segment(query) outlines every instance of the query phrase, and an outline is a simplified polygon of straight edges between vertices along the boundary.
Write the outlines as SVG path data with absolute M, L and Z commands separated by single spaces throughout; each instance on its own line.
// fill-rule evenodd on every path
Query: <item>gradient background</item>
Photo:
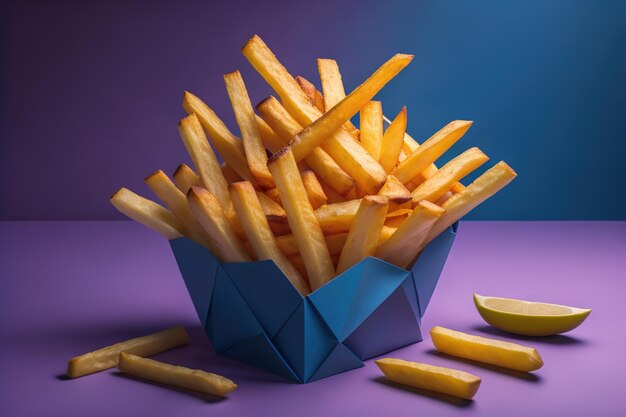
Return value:
M 123 218 L 108 203 L 109 196 L 122 184 L 142 194 L 150 194 L 141 179 L 160 167 L 170 174 L 178 164 L 189 160 L 177 133 L 176 123 L 183 113 L 180 103 L 185 88 L 205 99 L 236 132 L 221 75 L 241 68 L 254 103 L 271 93 L 238 50 L 253 33 L 259 33 L 292 73 L 316 80 L 315 57 L 337 58 L 348 90 L 353 88 L 396 51 L 415 54 L 414 62 L 380 93 L 385 113 L 391 117 L 406 103 L 409 111 L 409 132 L 421 141 L 452 119 L 474 119 L 472 130 L 443 159 L 476 145 L 492 157 L 491 165 L 504 158 L 520 175 L 511 186 L 467 217 L 471 219 L 626 219 L 626 2 L 587 0 L 515 1 L 319 1 L 309 2 L 286 1 L 256 2 L 82 2 L 64 1 L 0 3 L 1 43 L 0 220 L 74 220 Z

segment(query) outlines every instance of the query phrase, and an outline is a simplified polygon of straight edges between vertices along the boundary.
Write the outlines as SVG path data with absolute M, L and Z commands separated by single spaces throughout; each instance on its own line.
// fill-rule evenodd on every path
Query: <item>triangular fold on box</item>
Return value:
M 340 338 L 344 326 L 349 314 L 351 306 L 358 290 L 359 282 L 365 266 L 361 261 L 355 265 L 330 281 L 309 295 L 308 298 L 315 307 L 317 311 L 324 319 L 331 330 L 337 338 Z
M 414 317 L 419 321 L 421 320 L 419 304 L 416 294 L 415 285 L 413 280 L 409 275 L 401 285 L 400 287 L 403 291 L 405 295 L 407 300 L 411 306 Z
M 380 304 L 392 294 L 406 279 L 410 275 L 407 271 L 376 258 L 368 257 L 358 263 L 364 266 L 358 281 L 358 287 L 351 305 L 349 313 L 345 321 L 340 337 L 344 338 L 351 333 L 378 308 Z
M 411 269 L 413 280 L 415 284 L 420 310 L 420 316 L 423 316 L 432 296 L 456 236 L 456 232 L 458 225 L 458 221 L 426 246 Z
M 296 382 L 303 383 L 291 369 L 264 333 L 262 333 L 242 341 L 234 346 L 221 353 L 223 355 L 268 371 L 279 375 Z
M 363 362 L 349 350 L 346 346 L 341 343 L 338 343 L 328 356 L 311 377 L 305 382 L 312 382 L 332 375 L 362 367 L 364 366 Z
M 378 309 L 372 314 L 353 332 L 343 342 L 360 360 L 365 360 L 422 340 L 418 319 L 415 316 L 412 308 L 403 288 L 400 287 L 380 305 Z
M 305 299 L 296 309 L 272 340 L 278 350 L 294 372 L 300 379 L 305 380 L 315 370 L 332 349 L 338 341 L 307 299 Z
M 207 333 L 211 339 L 215 352 L 220 353 L 234 345 L 257 334 L 264 333 L 263 329 L 243 298 L 222 268 L 218 268 L 214 288 L 214 294 L 207 321 L 206 329 Z
M 171 247 L 197 314 L 203 326 L 206 324 L 207 317 L 211 301 L 216 272 L 219 266 L 219 262 L 210 251 L 187 238 L 178 238 L 169 241 Z
M 256 317 L 265 330 L 268 337 L 272 338 L 285 322 L 302 302 L 303 298 L 272 260 L 241 263 L 226 263 L 222 265 Z

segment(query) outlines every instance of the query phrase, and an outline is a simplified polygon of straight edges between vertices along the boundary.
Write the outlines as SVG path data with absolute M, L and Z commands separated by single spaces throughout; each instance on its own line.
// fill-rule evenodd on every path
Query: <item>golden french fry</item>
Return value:
M 408 216 L 407 215 L 403 215 L 401 216 L 397 216 L 391 217 L 386 219 L 385 224 L 385 226 L 394 228 L 396 229 L 400 227 L 404 222 Z
M 244 262 L 252 260 L 236 233 L 231 223 L 224 212 L 219 201 L 216 197 L 204 188 L 193 186 L 187 194 L 187 199 L 192 210 L 198 221 L 212 239 L 215 247 L 221 259 L 226 262 Z
M 349 232 L 347 239 L 340 256 L 337 269 L 337 274 L 340 274 L 354 265 L 364 258 L 373 255 L 379 243 L 381 231 L 383 227 L 389 203 L 389 199 L 385 196 L 366 196 L 362 200 Z
M 287 223 L 287 218 L 286 213 L 282 206 L 267 195 L 261 191 L 257 191 L 257 197 L 260 203 L 267 220 L 271 222 L 282 223 Z
M 132 339 L 90 352 L 70 359 L 68 363 L 67 376 L 71 378 L 75 378 L 109 369 L 117 366 L 120 352 L 125 351 L 141 356 L 150 356 L 189 343 L 188 335 L 184 327 L 180 326 L 145 336 Z
M 304 160 L 309 166 L 319 177 L 324 182 L 341 194 L 345 194 L 354 188 L 355 182 L 331 157 L 326 151 L 318 147 L 309 155 Z M 284 139 L 286 146 L 291 138 L 301 131 L 302 127 L 289 113 L 275 97 L 269 97 L 260 103 L 256 107 L 261 116 L 274 131 Z
M 271 188 L 273 189 L 265 190 L 264 192 L 269 198 L 280 205 L 281 204 L 280 197 L 279 193 L 277 188 Z
M 308 98 L 311 104 L 315 106 L 321 113 L 325 113 L 324 100 L 322 96 L 314 85 L 308 80 L 301 76 L 296 76 L 295 79 L 298 84 Z
M 317 62 L 319 75 L 321 80 L 324 104 L 324 109 L 330 109 L 339 102 L 344 99 L 346 95 L 343 84 L 342 77 L 337 64 L 335 60 L 329 59 L 318 59 Z M 352 123 L 351 121 L 347 121 L 343 126 L 345 130 L 358 140 L 360 132 Z
M 242 179 L 252 181 L 253 177 L 248 166 L 242 141 L 233 134 L 209 106 L 196 96 L 189 92 L 185 91 L 183 102 L 183 106 L 186 112 L 190 114 L 196 114 L 202 126 L 207 133 L 217 151 L 225 162 L 233 168 Z
M 288 222 L 275 222 L 269 221 L 270 228 L 275 237 L 286 235 L 291 233 L 291 230 L 289 225 Z
M 360 141 L 363 146 L 376 160 L 380 159 L 383 134 L 382 102 L 378 101 L 370 101 L 363 106 L 360 111 Z
M 132 219 L 155 231 L 168 239 L 174 239 L 183 236 L 183 227 L 171 211 L 152 201 L 136 194 L 126 188 L 120 188 L 110 199 L 111 204 L 122 213 Z
M 250 171 L 261 187 L 270 188 L 274 186 L 272 178 L 267 166 L 267 154 L 257 124 L 254 112 L 247 90 L 240 72 L 236 71 L 224 75 L 224 79 L 226 87 L 234 112 L 237 123 L 240 129 L 246 158 Z
M 304 171 L 301 176 L 309 201 L 313 209 L 317 209 L 318 208 L 327 202 L 327 197 L 323 190 L 319 181 L 313 171 Z
M 259 116 L 255 115 L 259 132 L 261 136 L 263 142 L 268 149 L 273 153 L 277 152 L 284 147 L 288 145 L 288 141 L 285 140 L 273 130 L 265 120 Z
M 336 111 L 332 109 L 322 117 L 318 109 L 311 105 L 306 96 L 292 77 L 260 38 L 256 35 L 246 43 L 242 50 L 244 55 L 255 68 L 278 94 L 286 108 L 299 123 L 308 127 L 293 141 L 294 145 L 298 144 L 298 160 L 302 159 L 323 141 L 323 148 L 335 161 L 348 174 L 364 189 L 373 194 L 383 185 L 385 178 L 384 170 L 351 135 L 342 129 L 331 131 L 332 136 L 324 135 L 325 131 L 344 116 L 344 110 L 351 110 L 357 100 L 366 97 L 365 103 L 372 97 L 367 98 L 374 90 L 382 88 L 380 81 L 390 77 L 398 69 L 398 64 L 406 65 L 409 58 L 405 60 L 402 56 L 393 58 L 393 62 L 366 81 L 366 88 L 356 88 L 356 95 L 345 98 L 347 104 L 338 103 Z M 361 105 L 355 109 L 353 114 L 357 112 Z M 317 122 L 312 130 L 313 122 Z M 316 119 L 322 119 L 319 123 Z
M 503 188 L 514 179 L 517 175 L 514 170 L 503 161 L 501 161 L 488 170 L 479 177 L 462 191 L 454 195 L 444 203 L 443 207 L 446 211 L 435 224 L 424 241 L 423 245 L 427 244 L 454 223 L 480 204 Z
M 179 165 L 173 175 L 174 181 L 177 187 L 182 193 L 186 195 L 191 186 L 204 186 L 200 177 L 187 165 L 183 163 L 184 164 Z
M 299 253 L 298 247 L 295 238 L 292 234 L 285 235 L 276 237 L 276 241 L 280 249 L 288 256 L 295 255 Z M 330 255 L 334 255 L 340 253 L 345 243 L 347 237 L 347 233 L 340 233 L 338 234 L 326 235 L 325 239 Z
M 386 219 L 388 219 L 396 217 L 406 217 L 411 214 L 413 210 L 411 209 L 398 209 L 396 210 L 387 212 Z
M 422 243 L 437 220 L 445 211 L 445 210 L 427 201 L 421 201 L 415 208 L 406 220 L 405 219 L 392 236 L 379 246 L 374 255 L 378 258 L 384 260 L 406 270 L 417 256 L 422 247 Z
M 403 144 L 403 140 L 407 124 L 407 111 L 405 106 L 402 109 L 387 128 L 382 139 L 381 151 L 379 159 L 379 162 L 387 173 L 392 173 L 398 163 Z
M 436 201 L 435 200 L 435 204 L 441 207 L 453 194 L 453 192 L 452 191 L 448 191 L 443 195 Z
M 217 396 L 224 397 L 238 387 L 235 383 L 229 379 L 219 375 L 195 369 L 190 369 L 185 367 L 172 365 L 151 359 L 144 358 L 125 352 L 121 352 L 119 356 L 118 370 L 137 377 L 156 382 L 190 390 L 208 393 Z
M 443 166 L 431 177 L 418 186 L 411 194 L 414 205 L 421 200 L 426 200 L 434 202 L 441 198 L 447 192 L 451 189 L 452 185 L 485 163 L 489 158 L 478 148 L 474 147 L 469 149 L 456 157 Z
M 270 228 L 256 193 L 250 182 L 238 182 L 230 185 L 231 198 L 235 206 L 236 211 L 240 218 L 244 230 L 258 260 L 272 259 L 301 295 L 305 296 L 311 292 L 308 284 L 279 248 Z
M 343 202 L 323 205 L 314 212 L 321 228 L 325 234 L 332 234 L 345 232 L 349 231 L 362 199 L 354 199 Z
M 184 229 L 186 235 L 198 243 L 208 248 L 212 249 L 212 243 L 210 238 L 203 230 L 196 219 L 190 208 L 185 195 L 177 188 L 162 170 L 158 170 L 146 178 L 145 182 L 158 198 L 162 200 L 181 223 Z
M 383 187 L 379 190 L 378 195 L 383 195 L 388 197 L 391 202 L 398 204 L 402 204 L 412 200 L 411 193 L 396 177 L 392 175 L 388 175 L 387 179 Z
M 471 125 L 471 121 L 456 120 L 447 125 L 422 144 L 401 163 L 396 168 L 393 173 L 401 182 L 405 183 L 409 181 L 419 174 L 437 159 L 464 135 Z
M 474 375 L 454 369 L 414 362 L 393 358 L 383 358 L 375 361 L 387 379 L 396 383 L 429 391 L 432 391 L 468 400 L 472 399 L 478 390 L 482 379 Z
M 314 291 L 333 278 L 335 270 L 327 248 L 321 228 L 309 201 L 290 147 L 286 147 L 272 156 L 267 162 L 280 195 L 280 199 L 287 214 L 289 225 L 296 240 L 301 255 L 305 264 L 311 289 Z
M 324 192 L 327 197 L 327 203 L 335 203 L 342 202 L 346 200 L 346 198 L 339 193 L 334 189 L 321 180 L 320 183 Z
M 243 180 L 231 166 L 226 163 L 222 163 L 221 166 L 222 175 L 223 175 L 225 179 L 228 184 L 235 182 L 241 181 Z M 197 185 L 203 186 L 203 184 L 194 184 Z
M 237 224 L 235 212 L 228 191 L 228 185 L 223 175 L 221 166 L 209 143 L 196 114 L 192 114 L 182 119 L 179 123 L 179 132 L 183 142 L 197 169 L 202 180 L 204 187 L 214 195 L 221 203 L 227 216 L 233 225 Z
M 397 228 L 384 225 L 381 231 L 381 233 L 379 242 L 379 246 L 381 245 L 393 235 L 397 229 Z

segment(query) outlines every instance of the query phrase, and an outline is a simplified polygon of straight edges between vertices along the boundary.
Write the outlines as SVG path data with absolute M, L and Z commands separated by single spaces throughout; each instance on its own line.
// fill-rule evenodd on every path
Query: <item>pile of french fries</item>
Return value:
M 119 211 L 170 239 L 184 236 L 207 248 L 222 262 L 241 262 L 272 259 L 303 296 L 314 291 L 367 256 L 373 256 L 403 268 L 409 268 L 427 244 L 475 207 L 497 192 L 515 178 L 516 174 L 505 162 L 498 162 L 466 187 L 458 182 L 489 159 L 478 147 L 469 149 L 438 168 L 434 163 L 465 134 L 473 122 L 460 120 L 452 121 L 421 144 L 406 133 L 407 113 L 404 107 L 391 121 L 384 116 L 381 103 L 371 99 L 411 61 L 412 55 L 396 54 L 353 91 L 346 96 L 338 64 L 332 59 L 317 59 L 321 91 L 305 78 L 292 76 L 263 41 L 256 34 L 242 48 L 242 53 L 276 93 L 253 107 L 239 70 L 223 76 L 242 139 L 234 135 L 208 105 L 192 93 L 184 92 L 183 107 L 189 115 L 179 122 L 180 135 L 196 169 L 181 164 L 170 179 L 162 170 L 146 178 L 147 184 L 164 206 L 122 188 L 111 197 L 111 202 Z M 350 121 L 358 112 L 360 119 L 358 128 Z M 214 148 L 225 162 L 219 163 Z

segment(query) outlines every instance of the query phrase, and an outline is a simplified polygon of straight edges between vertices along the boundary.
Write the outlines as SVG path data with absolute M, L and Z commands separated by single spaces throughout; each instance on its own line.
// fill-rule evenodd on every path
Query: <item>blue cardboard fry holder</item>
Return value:
M 428 244 L 411 269 L 405 270 L 373 257 L 368 257 L 306 297 L 302 297 L 271 260 L 240 263 L 220 263 L 209 251 L 186 238 L 179 238 L 169 242 L 200 320 L 217 353 L 261 368 L 299 383 L 307 383 L 363 366 L 365 360 L 422 340 L 420 322 L 432 295 L 456 235 L 457 223 Z

